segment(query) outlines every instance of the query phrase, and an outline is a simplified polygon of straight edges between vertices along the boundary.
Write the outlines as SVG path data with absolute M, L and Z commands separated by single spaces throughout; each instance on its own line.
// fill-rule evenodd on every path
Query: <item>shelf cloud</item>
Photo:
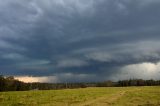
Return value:
M 6 0 L 4 1 L 0 0 L 0 74 L 7 75 L 20 76 L 18 78 L 24 81 L 28 82 L 28 79 L 41 82 L 61 82 L 68 81 L 72 82 L 77 81 L 93 81 L 116 80 L 133 78 L 152 79 L 159 79 L 160 77 L 159 71 L 160 53 L 159 45 L 160 35 L 160 12 L 159 14 L 160 6 L 160 0 L 83 0 L 13 0 Z

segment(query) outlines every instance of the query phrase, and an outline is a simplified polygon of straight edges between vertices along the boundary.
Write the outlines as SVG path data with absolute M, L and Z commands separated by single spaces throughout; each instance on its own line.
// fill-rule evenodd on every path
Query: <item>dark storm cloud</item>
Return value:
M 157 0 L 101 0 L 98 1 L 94 0 L 30 0 L 27 1 L 23 0 L 17 0 L 13 1 L 9 0 L 4 1 L 0 0 L 0 64 L 1 74 L 8 75 L 16 75 L 46 76 L 56 76 L 58 80 L 63 81 L 67 79 L 70 81 L 77 79 L 74 75 L 81 81 L 115 79 L 115 74 L 120 80 L 123 76 L 123 74 L 119 76 L 117 75 L 123 73 L 122 70 L 131 69 L 135 70 L 136 64 L 144 68 L 148 66 L 141 63 L 146 63 L 155 64 L 159 62 L 160 58 L 159 42 L 160 38 L 160 19 L 159 21 L 160 15 L 159 11 L 160 9 L 160 2 Z M 137 71 L 133 75 L 135 78 Z M 156 65 L 152 65 L 150 66 L 159 67 Z M 125 77 L 127 78 L 132 76 L 132 75 Z

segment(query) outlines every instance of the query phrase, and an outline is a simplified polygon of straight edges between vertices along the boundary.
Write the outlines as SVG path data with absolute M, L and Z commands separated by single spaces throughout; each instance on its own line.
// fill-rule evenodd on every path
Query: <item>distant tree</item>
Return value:
M 4 91 L 5 89 L 5 79 L 2 74 L 1 76 L 0 74 L 0 91 Z

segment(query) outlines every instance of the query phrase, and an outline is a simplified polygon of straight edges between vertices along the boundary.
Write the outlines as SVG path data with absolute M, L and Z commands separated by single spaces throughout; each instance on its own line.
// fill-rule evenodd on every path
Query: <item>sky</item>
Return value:
M 15 78 L 25 82 L 49 82 L 53 83 L 60 82 L 87 82 L 112 80 L 114 81 L 137 78 L 138 79 L 151 79 L 160 80 L 160 4 L 160 0 L 0 0 L 0 74 L 7 76 L 15 76 Z

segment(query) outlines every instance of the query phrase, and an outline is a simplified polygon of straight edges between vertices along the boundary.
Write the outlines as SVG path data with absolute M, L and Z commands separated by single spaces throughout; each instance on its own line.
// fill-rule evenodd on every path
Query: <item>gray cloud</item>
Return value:
M 159 48 L 160 32 L 159 30 L 160 26 L 160 12 L 159 14 L 160 4 L 159 0 L 98 0 L 100 1 L 92 0 L 27 0 L 29 1 L 21 0 L 17 0 L 13 1 L 9 0 L 4 1 L 0 0 L 0 69 L 1 74 L 7 75 L 24 76 L 28 76 L 28 75 L 40 77 L 47 76 L 54 76 L 60 81 L 68 80 L 73 82 L 77 78 L 81 81 L 98 80 L 113 79 L 114 75 L 118 78 L 119 73 L 121 73 L 121 69 L 127 70 L 125 67 L 130 65 L 146 63 L 154 64 L 160 61 L 160 52 Z M 129 73 L 125 78 L 129 78 L 128 76 L 136 76 L 137 74 Z M 61 77 L 69 74 L 65 74 L 69 72 L 70 77 Z M 141 78 L 150 78 L 155 76 L 148 77 L 147 75 Z M 141 71 L 141 68 L 134 70 L 135 73 L 139 70 Z M 145 67 L 147 66 L 141 65 Z
M 66 67 L 64 68 L 71 67 L 79 67 L 83 66 L 88 65 L 88 63 L 82 60 L 77 59 L 73 59 L 69 58 L 70 59 L 66 59 L 58 61 L 57 66 L 58 67 Z

